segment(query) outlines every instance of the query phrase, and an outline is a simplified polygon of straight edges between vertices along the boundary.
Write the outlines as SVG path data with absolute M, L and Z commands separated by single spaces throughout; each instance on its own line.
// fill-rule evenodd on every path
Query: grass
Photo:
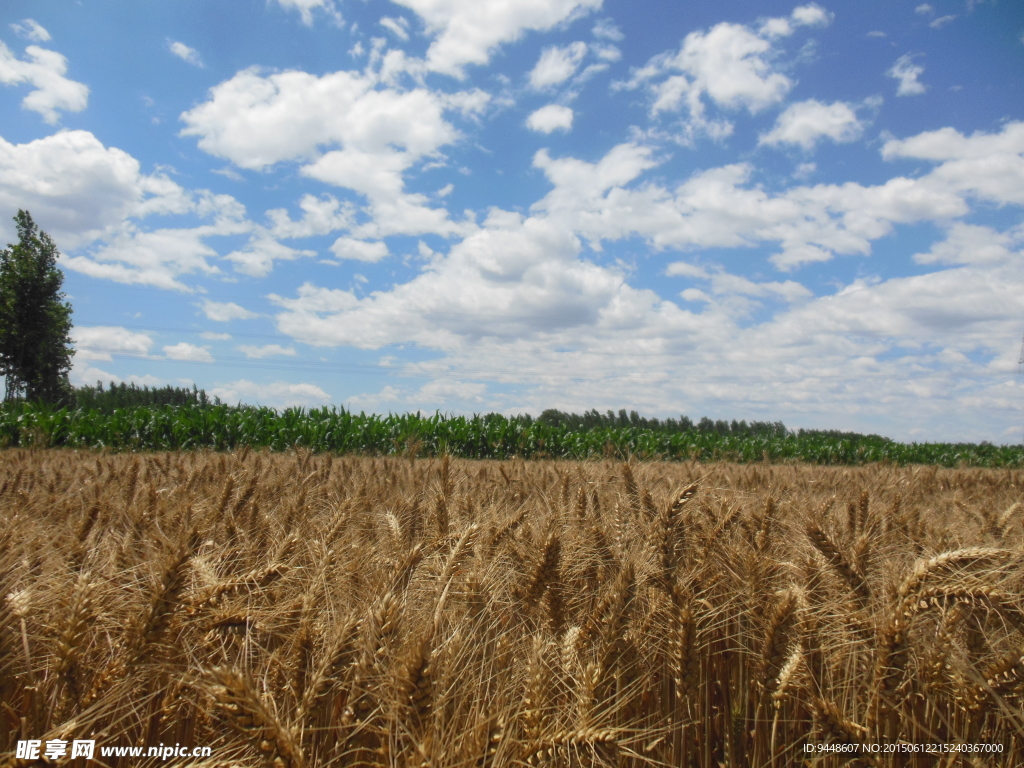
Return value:
M 131 454 L 10 449 L 0 455 L 0 751 L 9 766 L 17 739 L 97 738 L 101 745 L 211 745 L 214 756 L 205 761 L 103 758 L 109 765 L 436 766 L 839 766 L 1021 765 L 1024 761 L 1024 615 L 1021 611 L 1024 471 L 1014 470 L 596 461 L 478 461 L 318 455 L 306 449 L 281 453 L 241 451 Z M 992 744 L 1002 752 L 967 755 L 861 753 L 859 744 Z M 846 753 L 804 753 L 805 744 L 833 743 Z

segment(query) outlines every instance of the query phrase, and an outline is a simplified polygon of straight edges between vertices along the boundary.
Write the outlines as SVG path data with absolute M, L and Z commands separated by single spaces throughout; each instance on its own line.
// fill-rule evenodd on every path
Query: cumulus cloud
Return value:
M 212 221 L 196 227 L 166 228 L 146 230 L 132 220 L 124 221 L 88 251 L 63 260 L 64 266 L 91 276 L 127 284 L 148 285 L 169 290 L 192 292 L 193 288 L 180 280 L 185 275 L 219 275 L 222 271 L 210 261 L 218 256 L 218 252 L 206 242 L 207 238 L 243 234 L 253 230 L 253 226 L 245 217 L 244 207 L 229 195 L 214 195 L 204 192 L 196 200 L 186 198 L 184 208 L 177 213 L 193 212 Z
M 12 211 L 22 208 L 31 210 L 35 219 L 55 240 L 62 249 L 68 250 L 94 241 L 106 232 L 117 228 L 127 217 L 188 212 L 193 206 L 191 195 L 163 174 L 144 175 L 136 158 L 119 149 L 105 146 L 88 131 L 64 131 L 23 144 L 10 144 L 0 136 L 0 209 Z M 6 218 L 0 220 L 0 236 L 10 236 Z
M 165 345 L 162 350 L 167 358 L 177 361 L 211 363 L 215 361 L 208 348 L 191 344 L 186 342 L 180 342 L 173 345 Z
M 246 345 L 241 345 L 237 348 L 248 358 L 261 359 L 273 356 L 295 356 L 297 351 L 292 347 L 286 347 L 276 344 L 271 344 L 262 346 Z
M 61 111 L 79 112 L 85 109 L 88 103 L 89 90 L 86 85 L 66 78 L 67 59 L 59 53 L 32 45 L 26 48 L 27 59 L 18 59 L 4 43 L 0 41 L 0 83 L 8 85 L 29 84 L 35 88 L 22 100 L 22 108 L 40 113 L 47 124 L 56 124 L 59 120 Z
M 33 19 L 27 18 L 22 21 L 23 22 L 10 24 L 10 28 L 19 36 L 32 42 L 45 42 L 51 40 L 51 36 L 49 32 L 37 22 Z
M 209 263 L 209 259 L 217 256 L 217 252 L 203 241 L 205 236 L 217 233 L 208 227 L 181 229 L 160 229 L 152 231 L 141 231 L 131 225 L 88 255 L 65 258 L 62 263 L 68 268 L 89 276 L 126 284 L 147 285 L 168 290 L 191 292 L 191 288 L 179 280 L 179 276 L 200 273 L 211 275 L 219 273 L 218 268 Z
M 530 86 L 538 90 L 562 83 L 574 75 L 587 52 L 587 45 L 582 42 L 575 42 L 563 47 L 553 46 L 544 49 L 541 54 L 536 64 L 529 74 Z
M 75 361 L 111 361 L 114 354 L 126 354 L 136 356 L 147 356 L 154 342 L 148 334 L 136 332 L 117 326 L 75 326 L 72 331 L 72 339 L 76 350 Z
M 420 16 L 435 39 L 427 51 L 426 64 L 431 70 L 462 79 L 465 75 L 465 66 L 487 64 L 494 49 L 504 43 L 515 41 L 526 31 L 546 31 L 571 18 L 600 8 L 603 0 L 522 0 L 513 3 L 506 0 L 396 0 L 399 4 L 412 10 Z
M 1024 225 L 1006 232 L 1000 232 L 990 227 L 973 225 L 957 221 L 948 227 L 945 240 L 935 242 L 927 253 L 918 253 L 913 256 L 914 261 L 921 264 L 968 265 L 992 265 L 1009 263 L 1012 259 L 1020 260 L 1023 255 L 1019 249 L 1024 243 Z
M 381 18 L 379 23 L 403 41 L 407 41 L 409 38 L 408 30 L 409 26 L 408 20 L 403 17 L 394 18 L 385 16 Z
M 592 28 L 592 33 L 596 38 L 610 40 L 616 42 L 620 41 L 624 39 L 624 35 L 617 25 L 609 18 L 604 18 L 597 21 Z
M 998 134 L 979 132 L 967 138 L 950 128 L 886 142 L 881 152 L 885 159 L 913 158 L 935 161 L 933 170 L 913 178 L 897 176 L 872 187 L 855 183 L 803 185 L 772 193 L 750 183 L 752 166 L 736 164 L 700 171 L 671 190 L 651 183 L 630 189 L 626 184 L 655 163 L 650 149 L 637 145 L 619 145 L 597 164 L 539 153 L 534 160 L 555 186 L 532 210 L 563 218 L 571 229 L 592 242 L 640 235 L 655 249 L 678 248 L 745 247 L 774 242 L 781 248 L 770 260 L 779 268 L 792 269 L 804 263 L 829 260 L 836 254 L 870 254 L 873 241 L 888 235 L 897 224 L 954 219 L 969 214 L 971 197 L 997 204 L 1024 204 L 1024 123 L 1007 123 Z
M 187 63 L 200 68 L 204 68 L 204 64 L 198 51 L 179 41 L 169 41 L 168 45 L 170 52 Z
M 231 302 L 216 302 L 208 299 L 204 299 L 200 306 L 202 312 L 207 318 L 216 322 L 227 322 L 237 319 L 252 319 L 258 317 L 258 314 L 246 309 L 235 303 Z
M 297 249 L 284 245 L 263 231 L 257 231 L 243 249 L 232 251 L 223 257 L 227 260 L 233 262 L 235 271 L 253 277 L 263 277 L 267 275 L 273 270 L 276 261 L 290 261 L 305 257 L 312 257 L 317 255 L 315 251 L 308 249 Z
M 656 91 L 657 98 L 652 108 L 653 112 L 677 109 L 685 96 L 692 115 L 702 115 L 704 108 L 701 99 L 704 93 L 717 104 L 730 109 L 745 107 L 753 113 L 782 100 L 793 84 L 784 74 L 773 71 L 764 55 L 770 50 L 770 43 L 739 25 L 723 23 L 715 26 L 706 34 L 696 32 L 688 34 L 672 66 L 690 75 L 684 88 L 682 81 L 673 81 L 673 87 L 663 87 Z
M 212 388 L 210 394 L 229 404 L 242 403 L 280 408 L 291 407 L 316 407 L 328 404 L 331 400 L 330 395 L 317 385 L 305 383 L 294 384 L 285 382 L 258 383 L 242 379 Z
M 697 134 L 705 134 L 715 139 L 721 139 L 731 134 L 733 127 L 727 120 L 707 118 L 707 101 L 719 108 L 733 111 L 741 109 L 756 113 L 783 100 L 794 83 L 773 65 L 779 54 L 773 41 L 792 35 L 796 28 L 804 26 L 821 26 L 830 23 L 830 15 L 817 5 L 796 7 L 790 16 L 764 19 L 756 31 L 745 25 L 723 22 L 706 31 L 695 31 L 685 37 L 678 51 L 660 54 L 652 58 L 643 68 L 635 69 L 629 82 L 615 84 L 620 88 L 646 87 L 651 95 L 651 116 L 677 112 L 685 107 L 690 116 L 682 140 L 689 141 Z
M 924 93 L 928 88 L 917 79 L 924 73 L 924 66 L 914 63 L 912 54 L 905 54 L 899 58 L 886 74 L 890 77 L 899 81 L 896 96 L 920 95 Z
M 768 145 L 789 144 L 801 146 L 804 150 L 811 150 L 820 139 L 828 138 L 837 143 L 847 143 L 857 140 L 863 133 L 864 123 L 858 119 L 855 109 L 849 104 L 839 101 L 827 104 L 812 99 L 790 105 L 779 116 L 772 130 L 760 137 L 759 143 Z
M 369 242 L 347 237 L 340 237 L 332 244 L 331 251 L 337 258 L 345 260 L 353 260 L 374 263 L 386 258 L 389 254 L 387 245 L 380 241 Z
M 345 406 L 351 410 L 381 413 L 387 411 L 392 412 L 396 410 L 431 412 L 437 410 L 448 412 L 480 412 L 486 409 L 493 409 L 498 405 L 494 400 L 486 397 L 488 388 L 486 384 L 478 382 L 445 379 L 432 381 L 417 388 L 396 387 L 388 385 L 378 392 L 357 394 L 347 399 Z
M 265 213 L 271 224 L 268 230 L 272 236 L 278 238 L 303 238 L 318 235 L 325 235 L 332 232 L 349 228 L 354 222 L 354 207 L 349 203 L 342 203 L 331 195 L 327 194 L 317 197 L 306 193 L 297 204 L 302 212 L 301 220 L 296 221 L 291 219 L 286 209 L 271 209 Z
M 798 282 L 790 280 L 780 282 L 776 281 L 756 282 L 738 275 L 730 274 L 721 269 L 711 270 L 684 262 L 674 262 L 667 266 L 665 272 L 666 276 L 683 276 L 708 281 L 711 292 L 718 296 L 774 297 L 791 303 L 810 298 L 814 295 L 810 290 Z
M 891 139 L 882 146 L 882 157 L 888 160 L 907 158 L 932 161 L 940 164 L 920 181 L 931 187 L 943 187 L 959 194 L 969 194 L 998 205 L 1009 204 L 1024 205 L 1024 122 L 1013 121 L 1005 124 L 999 133 L 976 132 L 970 136 L 966 136 L 951 128 L 947 128 L 926 132 L 904 139 Z
M 650 149 L 636 144 L 619 145 L 595 165 L 570 158 L 553 159 L 544 151 L 534 159 L 555 187 L 532 208 L 565 221 L 565 225 L 592 243 L 641 235 L 654 249 L 738 247 L 777 243 L 780 249 L 770 260 L 779 268 L 792 269 L 809 262 L 830 260 L 836 254 L 870 254 L 873 241 L 885 236 L 898 224 L 954 219 L 969 214 L 971 197 L 997 204 L 1024 204 L 1024 123 L 1009 123 L 997 134 L 978 133 L 968 138 L 948 128 L 886 143 L 881 154 L 890 161 L 905 157 L 936 161 L 934 169 L 914 178 L 896 176 L 874 187 L 855 183 L 800 185 L 772 194 L 749 182 L 753 167 L 739 163 L 701 171 L 671 190 L 651 183 L 632 188 L 627 184 L 656 162 Z
M 477 91 L 458 94 L 440 94 L 421 87 L 406 91 L 383 87 L 373 73 L 337 72 L 320 77 L 303 72 L 290 71 L 265 75 L 251 68 L 212 88 L 209 100 L 182 114 L 186 126 L 180 134 L 198 137 L 201 150 L 228 159 L 240 167 L 257 170 L 285 161 L 302 161 L 301 173 L 316 180 L 355 190 L 368 198 L 372 222 L 364 227 L 359 236 L 435 233 L 449 236 L 462 230 L 442 209 L 430 208 L 426 196 L 405 192 L 403 174 L 425 158 L 434 157 L 444 145 L 459 139 L 458 131 L 443 118 L 446 110 L 475 114 L 486 104 L 487 96 Z
M 306 26 L 313 26 L 313 10 L 320 10 L 339 27 L 343 20 L 335 5 L 334 0 L 275 0 L 283 9 L 298 11 L 302 22 Z
M 541 108 L 530 114 L 526 123 L 530 130 L 547 134 L 557 130 L 570 131 L 574 115 L 572 108 L 560 105 L 552 104 Z
M 593 244 L 640 235 L 655 249 L 676 248 L 745 247 L 776 241 L 782 248 L 772 259 L 776 266 L 790 269 L 807 262 L 829 260 L 834 253 L 870 253 L 871 241 L 890 232 L 894 224 L 961 215 L 968 210 L 960 195 L 936 182 L 897 178 L 874 188 L 855 184 L 798 186 L 774 195 L 748 183 L 753 168 L 743 163 L 701 171 L 671 190 L 650 183 L 633 189 L 625 186 L 645 170 L 657 164 L 649 148 L 627 143 L 612 150 L 596 165 L 569 158 L 552 159 L 543 151 L 534 160 L 555 186 L 532 210 L 556 217 Z

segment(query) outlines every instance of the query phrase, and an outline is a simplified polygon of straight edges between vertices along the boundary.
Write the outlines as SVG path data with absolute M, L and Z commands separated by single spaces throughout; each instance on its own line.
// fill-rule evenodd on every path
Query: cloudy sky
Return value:
M 876 432 L 903 440 L 952 439 L 1020 442 L 1024 419 L 1024 377 L 1017 375 L 1024 313 L 1024 5 L 1013 0 L 826 3 L 648 0 L 124 0 L 4 0 L 0 13 L 0 242 L 13 241 L 12 215 L 25 207 L 59 245 L 76 328 L 75 382 L 195 383 L 223 399 L 277 406 L 334 404 L 365 411 L 528 412 L 628 408 L 646 415 L 781 420 L 788 425 Z

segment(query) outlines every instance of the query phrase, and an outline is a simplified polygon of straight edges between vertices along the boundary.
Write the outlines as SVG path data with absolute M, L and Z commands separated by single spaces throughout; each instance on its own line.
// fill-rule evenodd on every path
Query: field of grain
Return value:
M 130 454 L 10 449 L 0 455 L 0 763 L 14 764 L 17 740 L 96 739 L 98 744 L 213 746 L 207 761 L 101 758 L 108 765 L 438 766 L 795 766 L 799 765 L 1016 766 L 1024 765 L 1024 614 L 1021 606 L 1024 471 L 747 464 L 415 460 L 266 452 Z M 805 744 L 927 746 L 987 743 L 999 753 L 807 753 Z

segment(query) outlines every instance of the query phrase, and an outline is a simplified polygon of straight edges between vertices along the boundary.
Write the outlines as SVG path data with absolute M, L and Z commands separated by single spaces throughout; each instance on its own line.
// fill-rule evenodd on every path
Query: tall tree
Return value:
M 38 228 L 28 211 L 19 210 L 15 218 L 19 242 L 0 252 L 0 372 L 6 379 L 6 400 L 23 399 L 65 404 L 72 402 L 74 395 L 68 377 L 74 352 L 70 338 L 72 308 L 61 291 L 64 275 L 56 265 L 59 253 L 53 240 Z

